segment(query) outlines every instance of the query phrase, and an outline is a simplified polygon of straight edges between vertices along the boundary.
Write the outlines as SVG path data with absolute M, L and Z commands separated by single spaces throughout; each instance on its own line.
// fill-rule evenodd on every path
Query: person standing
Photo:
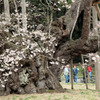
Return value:
M 77 76 L 78 70 L 75 65 L 73 68 L 73 78 L 75 83 L 77 83 Z
M 89 75 L 89 76 L 91 80 L 91 70 L 92 72 L 91 66 L 88 66 L 87 69 L 87 71 Z
M 64 69 L 65 82 L 66 83 L 70 82 L 69 81 L 69 65 L 66 65 Z

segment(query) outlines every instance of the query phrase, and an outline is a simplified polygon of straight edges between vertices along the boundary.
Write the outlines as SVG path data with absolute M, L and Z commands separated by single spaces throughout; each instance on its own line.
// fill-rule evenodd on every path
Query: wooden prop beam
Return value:
M 100 20 L 100 10 L 97 4 L 95 7 L 95 8 L 97 12 L 97 14 Z
M 94 0 L 92 5 L 94 6 L 97 12 L 99 18 L 100 20 L 100 11 L 98 5 L 99 3 L 100 5 L 100 0 Z
M 93 6 L 100 4 L 100 0 L 96 0 L 98 1 L 93 1 L 93 5 L 92 3 Z

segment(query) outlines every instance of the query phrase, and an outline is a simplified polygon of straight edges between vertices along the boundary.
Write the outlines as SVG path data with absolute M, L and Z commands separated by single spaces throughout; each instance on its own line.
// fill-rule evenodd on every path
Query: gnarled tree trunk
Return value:
M 81 37 L 75 40 L 67 40 L 67 41 L 65 41 L 65 43 L 61 45 L 60 44 L 55 53 L 55 56 L 54 57 L 56 58 L 56 57 L 59 57 L 60 59 L 65 59 L 65 61 L 67 63 L 70 62 L 71 58 L 74 58 L 75 56 L 79 56 L 80 54 L 91 53 L 91 52 L 96 52 L 98 50 L 98 46 L 97 43 L 98 42 L 97 39 L 90 40 L 88 38 L 89 37 L 89 33 L 90 33 L 90 11 L 91 11 L 92 0 L 89 0 L 89 1 L 84 1 L 85 2 L 81 1 L 81 5 L 83 3 L 84 4 L 84 9 L 83 9 L 83 5 L 82 8 L 80 7 L 79 13 L 81 13 L 84 10 L 84 17 L 83 17 L 83 27 L 82 27 L 82 33 L 81 33 Z M 58 42 L 59 42 L 63 40 L 63 37 L 67 38 L 69 35 L 68 34 L 70 34 L 70 32 L 72 28 L 71 28 L 73 25 L 75 21 L 75 17 L 74 17 L 74 20 L 72 22 L 73 16 L 71 16 L 73 14 L 71 13 L 72 11 L 74 11 L 75 8 L 78 8 L 74 5 L 71 10 L 71 12 L 70 12 L 70 10 L 69 10 L 69 13 L 67 14 L 66 12 L 66 15 L 62 18 L 62 17 L 58 20 L 59 23 L 62 23 L 61 25 L 63 25 L 63 24 L 66 25 L 66 29 L 70 29 L 69 33 L 68 31 L 66 31 L 66 35 L 65 36 L 63 36 L 63 32 L 62 32 L 62 37 L 61 37 L 60 38 L 58 37 Z M 50 69 L 55 72 L 54 73 L 55 75 L 58 76 L 59 79 L 59 71 L 57 70 L 61 69 L 60 66 L 58 66 L 55 68 L 55 67 L 53 67 Z M 68 19 L 71 20 L 69 23 L 67 23 L 68 21 L 66 21 L 66 23 L 63 23 L 66 18 L 68 20 Z M 75 13 L 77 13 L 77 10 L 75 11 L 75 13 L 74 13 L 76 16 L 77 14 L 75 14 Z M 70 16 L 67 15 L 71 13 L 71 15 Z M 59 22 L 59 20 L 60 20 L 61 22 Z M 74 3 L 77 4 L 77 3 Z M 55 25 L 55 22 L 54 25 Z M 69 17 L 71 17 L 69 18 Z M 62 21 L 62 20 L 64 20 Z M 69 26 L 71 26 L 69 27 Z M 79 14 L 80 15 L 80 14 Z
M 65 59 L 66 63 L 67 64 L 72 58 L 81 54 L 89 53 L 92 52 L 96 52 L 98 49 L 97 42 L 96 38 L 95 40 L 88 40 L 88 36 L 90 28 L 89 26 L 90 24 L 90 13 L 92 0 L 85 0 L 79 1 L 82 3 L 78 3 L 78 0 L 73 4 L 73 5 L 71 9 L 63 16 L 57 20 L 58 21 L 53 22 L 51 32 L 57 36 L 57 38 L 56 38 L 59 45 L 56 47 L 55 48 L 55 53 L 54 58 L 60 57 L 60 60 Z M 37 56 L 35 61 L 35 59 L 30 60 L 26 59 L 27 60 L 20 61 L 20 64 L 23 64 L 23 66 L 19 66 L 18 69 L 19 69 L 18 72 L 13 72 L 13 74 L 9 77 L 9 81 L 7 82 L 6 87 L 0 87 L 0 95 L 8 94 L 13 93 L 31 93 L 42 92 L 46 92 L 46 90 L 51 90 L 49 89 L 55 90 L 60 92 L 64 91 L 57 78 L 59 78 L 61 67 L 61 66 L 54 65 L 50 67 L 49 68 L 48 59 L 42 55 L 39 55 L 37 59 Z M 68 41 L 70 40 L 66 40 L 64 44 L 63 43 L 59 44 L 64 38 L 68 38 L 70 34 L 76 19 L 76 16 L 73 15 L 80 15 L 83 10 L 84 10 L 84 16 L 82 33 L 81 37 L 79 39 Z M 78 14 L 77 13 L 77 5 L 79 4 L 81 5 Z M 66 28 L 63 28 L 64 27 Z

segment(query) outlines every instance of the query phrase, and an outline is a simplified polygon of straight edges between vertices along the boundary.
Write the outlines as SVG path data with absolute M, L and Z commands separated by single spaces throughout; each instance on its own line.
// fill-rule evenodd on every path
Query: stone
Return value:
M 0 87 L 0 96 L 3 96 L 5 91 L 5 88 L 1 86 Z
M 30 82 L 32 83 L 30 83 L 27 85 L 26 85 L 25 89 L 25 93 L 31 94 L 32 93 L 36 93 L 37 91 L 36 92 L 36 88 L 34 84 L 35 83 Z
M 23 88 L 21 87 L 18 88 L 18 93 L 21 94 L 25 94 L 25 92 Z

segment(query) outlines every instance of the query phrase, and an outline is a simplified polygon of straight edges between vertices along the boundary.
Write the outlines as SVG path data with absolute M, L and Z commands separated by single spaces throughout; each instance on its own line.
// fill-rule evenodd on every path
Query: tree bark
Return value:
M 84 16 L 83 23 L 82 34 L 80 38 L 76 40 L 73 40 L 67 41 L 63 44 L 58 47 L 56 51 L 54 56 L 55 58 L 59 57 L 60 60 L 65 59 L 65 62 L 68 63 L 69 63 L 70 60 L 74 57 L 79 55 L 84 54 L 91 52 L 95 52 L 94 53 L 98 50 L 97 39 L 91 40 L 88 39 L 90 31 L 90 14 L 91 10 L 92 0 L 87 1 L 89 0 L 85 1 L 84 6 Z M 61 68 L 57 67 L 55 71 L 55 75 L 58 76 L 59 74 L 57 75 L 58 68 L 59 69 Z M 69 25 L 65 24 L 67 28 L 65 29 L 69 29 L 67 26 Z M 61 38 L 57 41 L 61 41 L 62 38 Z M 83 12 L 83 9 L 79 9 L 81 10 L 80 12 L 80 14 L 82 10 Z M 53 66 L 52 69 L 51 67 L 52 71 L 54 70 Z M 66 19 L 68 18 L 67 16 Z M 64 17 L 63 18 L 64 20 Z

